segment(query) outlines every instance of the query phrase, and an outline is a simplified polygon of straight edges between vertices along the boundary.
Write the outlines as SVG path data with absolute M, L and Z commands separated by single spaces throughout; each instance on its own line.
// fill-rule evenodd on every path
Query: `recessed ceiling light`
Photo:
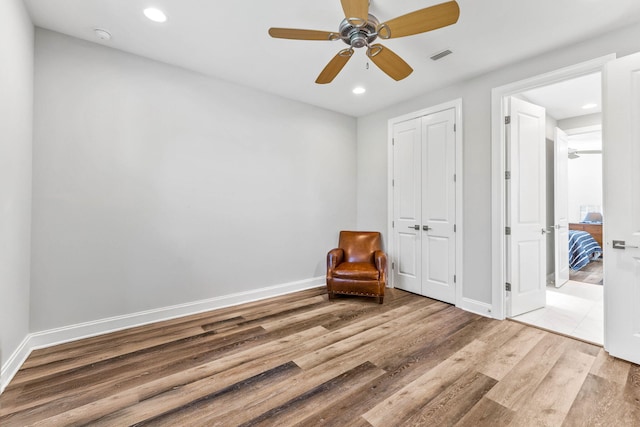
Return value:
M 583 104 L 582 109 L 592 109 L 597 107 L 598 105 L 595 103 L 588 103 L 584 105 Z
M 359 87 L 355 87 L 352 91 L 353 93 L 358 95 L 366 92 L 366 89 L 364 87 L 358 86 Z
M 156 8 L 148 8 L 143 11 L 143 12 L 147 18 L 155 22 L 164 23 L 167 19 L 165 13 L 160 10 Z
M 97 28 L 93 30 L 95 34 L 99 39 L 106 41 L 108 41 L 110 40 L 112 36 L 111 35 L 107 30 Z

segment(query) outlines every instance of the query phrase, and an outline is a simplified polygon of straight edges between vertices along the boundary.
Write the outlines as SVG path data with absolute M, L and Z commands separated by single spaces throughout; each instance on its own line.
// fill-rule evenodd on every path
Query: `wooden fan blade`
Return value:
M 406 62 L 391 50 L 379 44 L 374 44 L 368 49 L 367 54 L 375 64 L 384 72 L 396 81 L 402 80 L 411 74 L 413 70 Z
M 354 52 L 352 48 L 348 48 L 340 51 L 325 67 L 316 79 L 316 83 L 321 84 L 325 84 L 329 83 L 333 80 L 346 64 L 352 56 Z
M 368 18 L 369 4 L 369 0 L 341 0 L 342 6 L 347 20 L 354 25 L 359 26 L 363 25 L 367 22 Z
M 395 18 L 380 25 L 378 30 L 381 38 L 385 39 L 402 37 L 422 33 L 444 27 L 456 23 L 459 17 L 460 12 L 458 4 L 454 1 L 450 1 L 423 9 Z
M 268 32 L 271 37 L 277 38 L 301 40 L 320 40 L 329 41 L 339 39 L 339 34 L 332 32 L 313 30 L 281 28 L 270 28 Z

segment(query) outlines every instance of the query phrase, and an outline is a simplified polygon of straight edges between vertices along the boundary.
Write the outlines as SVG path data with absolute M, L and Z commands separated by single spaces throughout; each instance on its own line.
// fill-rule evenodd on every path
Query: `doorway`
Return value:
M 559 85 L 569 85 L 572 80 L 591 80 L 599 81 L 603 65 L 615 57 L 612 55 L 495 89 L 492 94 L 494 117 L 508 116 L 509 103 L 503 102 L 507 99 L 517 98 L 544 105 L 550 111 L 546 134 L 547 157 L 553 159 L 554 147 L 554 130 L 559 123 L 571 134 L 577 135 L 599 123 L 588 123 L 588 119 L 592 121 L 600 114 L 594 111 L 576 114 L 571 114 L 558 110 L 564 106 L 549 104 L 544 98 L 545 91 L 552 94 L 558 92 Z M 503 303 L 497 307 L 502 317 L 512 317 L 518 313 L 511 313 L 511 292 L 510 273 L 514 269 L 507 257 L 510 247 L 508 242 L 510 229 L 508 225 L 510 207 L 507 203 L 508 186 L 505 182 L 513 172 L 507 170 L 504 160 L 508 151 L 507 146 L 498 146 L 496 142 L 505 141 L 509 128 L 494 118 L 493 122 L 494 146 L 493 155 L 494 165 L 501 165 L 493 170 L 494 195 L 493 204 L 493 230 L 507 230 L 501 233 L 493 232 L 493 263 L 494 281 L 494 297 Z M 570 335 L 577 330 L 577 320 L 569 320 L 567 325 L 562 326 L 562 319 L 566 320 L 566 310 L 571 303 L 566 302 L 575 296 L 564 296 L 565 291 L 570 291 L 575 287 L 573 281 L 566 285 L 560 284 L 556 290 L 553 275 L 556 263 L 553 236 L 557 235 L 562 224 L 553 218 L 553 200 L 548 204 L 546 224 L 537 230 L 543 234 L 548 233 L 547 242 L 542 244 L 547 248 L 543 261 L 546 265 L 547 298 L 540 305 L 545 306 L 557 304 L 563 307 L 556 314 L 554 319 L 549 319 L 542 327 Z M 595 320 L 600 325 L 598 335 L 584 335 L 578 337 L 588 341 L 602 343 L 603 316 L 602 285 L 590 285 L 600 287 L 592 296 L 586 288 L 579 288 L 577 298 L 587 297 L 594 298 L 593 302 L 582 301 L 581 307 L 595 313 L 599 310 Z M 547 195 L 553 196 L 554 185 L 553 172 L 546 174 L 548 185 Z M 532 311 L 527 317 L 540 319 L 541 313 Z M 587 313 L 582 313 L 579 320 L 585 320 Z M 530 264 L 525 261 L 523 264 L 530 268 Z M 572 215 L 575 219 L 581 212 Z
M 507 221 L 505 179 L 505 136 L 507 132 L 504 124 L 506 108 L 502 102 L 504 98 L 523 91 L 598 72 L 603 72 L 603 129 L 605 153 L 603 160 L 603 210 L 606 215 L 603 232 L 605 237 L 603 250 L 607 265 L 604 271 L 604 315 L 605 319 L 604 348 L 612 356 L 640 364 L 640 225 L 640 199 L 637 195 L 640 190 L 640 169 L 636 166 L 640 160 L 640 124 L 636 119 L 640 110 L 640 52 L 616 59 L 613 54 L 529 79 L 492 89 L 492 265 L 494 306 L 496 310 L 496 317 L 502 319 L 506 317 L 509 295 L 506 282 L 508 264 L 505 257 L 507 244 L 505 225 Z

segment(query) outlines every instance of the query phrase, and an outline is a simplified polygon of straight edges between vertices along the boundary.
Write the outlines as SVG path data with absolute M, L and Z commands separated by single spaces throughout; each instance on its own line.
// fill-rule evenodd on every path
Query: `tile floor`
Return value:
M 513 318 L 518 321 L 564 334 L 597 344 L 603 345 L 604 330 L 603 297 L 603 286 L 580 282 L 569 281 L 560 288 L 547 287 L 547 307 L 535 310 Z

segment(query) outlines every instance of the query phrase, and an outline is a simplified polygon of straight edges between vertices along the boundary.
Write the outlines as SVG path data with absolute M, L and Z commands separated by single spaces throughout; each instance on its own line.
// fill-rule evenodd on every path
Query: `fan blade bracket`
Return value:
M 345 48 L 338 53 L 339 56 L 346 57 L 350 57 L 353 55 L 354 51 L 354 49 L 352 48 Z
M 376 56 L 382 52 L 383 48 L 383 46 L 379 44 L 375 44 L 375 45 L 370 46 L 368 50 L 367 51 L 367 56 L 371 58 L 375 57 Z
M 369 0 L 341 0 L 342 7 L 345 15 L 346 20 L 352 25 L 356 27 L 360 27 L 364 26 L 367 22 L 369 14 Z
M 346 21 L 355 27 L 360 28 L 364 26 L 367 22 L 367 20 L 360 18 L 352 17 L 348 17 L 347 16 Z
M 387 24 L 385 23 L 381 23 L 376 29 L 377 36 L 381 38 L 386 40 L 391 38 L 391 30 Z

